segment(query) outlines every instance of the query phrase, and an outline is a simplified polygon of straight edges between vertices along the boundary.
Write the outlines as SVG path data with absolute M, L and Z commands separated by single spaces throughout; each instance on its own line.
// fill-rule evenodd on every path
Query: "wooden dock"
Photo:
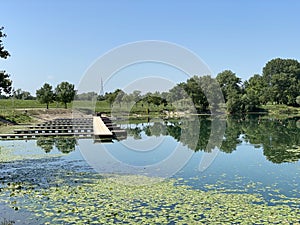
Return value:
M 79 118 L 57 119 L 39 124 L 28 126 L 22 129 L 15 129 L 13 134 L 0 134 L 0 140 L 28 139 L 34 139 L 38 137 L 44 137 L 67 136 L 74 136 L 78 138 L 92 138 L 100 140 L 104 139 L 108 139 L 112 140 L 113 138 L 119 140 L 127 138 L 127 134 L 126 130 L 123 130 L 111 121 L 109 117 L 103 117 L 95 116 L 88 118 Z
M 93 119 L 93 128 L 94 136 L 97 137 L 102 138 L 100 137 L 111 138 L 113 137 L 113 133 L 110 131 L 101 118 L 102 117 L 96 116 L 94 116 Z

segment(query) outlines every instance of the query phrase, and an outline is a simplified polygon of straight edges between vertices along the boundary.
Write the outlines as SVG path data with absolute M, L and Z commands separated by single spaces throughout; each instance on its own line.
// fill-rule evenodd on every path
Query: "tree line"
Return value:
M 47 110 L 49 108 L 49 104 L 55 101 L 60 102 L 64 104 L 65 108 L 67 108 L 67 103 L 69 103 L 74 100 L 74 97 L 76 93 L 76 91 L 74 87 L 74 84 L 71 84 L 67 82 L 62 82 L 56 86 L 55 90 L 52 90 L 52 86 L 50 84 L 46 83 L 39 89 L 36 92 L 36 97 L 39 102 L 46 105 Z
M 296 162 L 300 160 L 300 153 L 297 148 L 300 144 L 300 140 L 298 136 L 299 125 L 300 121 L 296 118 L 292 118 L 280 120 L 264 118 L 259 116 L 251 115 L 247 115 L 246 117 L 242 118 L 229 117 L 226 121 L 226 129 L 223 135 L 224 139 L 220 148 L 220 151 L 227 153 L 231 153 L 237 150 L 237 146 L 241 144 L 244 141 L 253 145 L 257 148 L 262 148 L 264 154 L 268 160 L 274 163 Z M 213 120 L 218 120 L 218 118 L 211 118 L 211 116 L 199 116 L 195 115 L 187 119 L 183 118 L 180 120 L 166 120 L 162 122 L 155 122 L 151 123 L 144 121 L 135 122 L 136 126 L 126 128 L 128 136 L 131 136 L 135 139 L 141 139 L 143 131 L 146 136 L 155 136 L 168 135 L 172 137 L 177 141 L 195 151 L 201 151 L 210 152 L 215 149 L 215 142 L 210 142 L 214 144 L 209 144 L 209 139 L 214 138 L 211 136 L 212 128 Z M 194 127 L 195 121 L 199 121 L 200 130 L 198 126 Z M 188 138 L 183 138 L 182 133 L 186 133 Z M 195 130 L 195 129 L 199 130 L 199 135 Z M 137 124 L 142 124 L 142 126 L 137 126 Z M 196 144 L 194 140 L 198 140 Z
M 300 106 L 300 63 L 294 59 L 287 59 L 275 58 L 266 63 L 262 70 L 262 74 L 255 74 L 244 82 L 231 70 L 226 70 L 220 73 L 214 79 L 210 75 L 202 76 L 195 75 L 186 81 L 178 84 L 167 92 L 163 92 L 147 93 L 143 95 L 137 90 L 132 93 L 126 93 L 119 89 L 112 92 L 108 92 L 103 95 L 99 95 L 94 92 L 82 93 L 77 95 L 74 89 L 74 85 L 67 82 L 62 82 L 53 91 L 51 85 L 47 83 L 42 87 L 36 91 L 36 99 L 42 103 L 45 103 L 48 109 L 50 102 L 57 101 L 62 102 L 65 106 L 75 98 L 77 100 L 92 100 L 97 99 L 98 101 L 105 100 L 112 106 L 117 105 L 121 106 L 125 104 L 129 107 L 131 103 L 140 104 L 142 107 L 147 106 L 149 110 L 150 105 L 158 107 L 162 109 L 171 110 L 175 108 L 188 111 L 191 107 L 191 100 L 193 105 L 198 112 L 205 112 L 209 113 L 214 112 L 222 107 L 216 103 L 224 102 L 228 113 L 243 113 L 260 110 L 260 106 L 268 103 L 277 104 L 283 104 L 293 106 Z M 0 98 L 13 97 L 19 99 L 35 99 L 29 92 L 20 89 L 12 90 L 12 83 L 6 71 L 0 71 Z M 6 59 L 10 56 L 9 52 L 4 48 L 2 39 L 6 37 L 2 27 L 0 27 L 0 58 Z M 217 90 L 221 89 L 222 96 Z
M 178 109 L 188 110 L 192 102 L 198 112 L 205 112 L 209 113 L 221 107 L 220 105 L 213 105 L 224 101 L 227 112 L 232 113 L 246 113 L 260 110 L 260 106 L 265 105 L 268 103 L 275 104 L 283 104 L 296 107 L 300 105 L 300 64 L 297 60 L 291 59 L 286 59 L 276 58 L 267 62 L 262 71 L 262 75 L 256 74 L 251 77 L 247 80 L 243 82 L 235 73 L 230 70 L 226 70 L 220 73 L 214 79 L 210 75 L 202 76 L 193 76 L 185 82 L 179 83 L 167 92 L 162 92 L 148 93 L 142 96 L 140 91 L 136 91 L 128 94 L 119 89 L 112 92 L 107 93 L 103 96 L 98 96 L 98 100 L 106 100 L 111 104 L 127 104 L 130 102 L 141 102 L 158 106 L 174 106 Z M 217 90 L 220 88 L 223 95 L 222 97 Z

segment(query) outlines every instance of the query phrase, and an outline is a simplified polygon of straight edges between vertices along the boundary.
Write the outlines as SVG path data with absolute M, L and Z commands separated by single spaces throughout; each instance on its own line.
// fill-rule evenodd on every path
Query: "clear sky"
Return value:
M 8 60 L 0 60 L 0 69 L 4 69 L 10 74 L 13 81 L 14 88 L 21 88 L 35 94 L 35 90 L 47 82 L 55 86 L 62 81 L 68 81 L 77 85 L 87 69 L 97 58 L 113 48 L 129 42 L 145 40 L 161 40 L 176 43 L 189 49 L 198 55 L 210 68 L 214 75 L 226 69 L 230 69 L 244 80 L 257 73 L 261 73 L 262 68 L 268 60 L 278 57 L 300 59 L 300 0 L 245 0 L 167 1 L 152 0 L 148 1 L 123 0 L 118 1 L 110 0 L 105 1 L 97 0 L 35 0 L 1 0 L 0 5 L 0 26 L 4 26 L 7 37 L 4 41 L 5 48 L 12 54 Z M 106 91 L 120 87 L 119 83 L 116 81 L 105 87 Z

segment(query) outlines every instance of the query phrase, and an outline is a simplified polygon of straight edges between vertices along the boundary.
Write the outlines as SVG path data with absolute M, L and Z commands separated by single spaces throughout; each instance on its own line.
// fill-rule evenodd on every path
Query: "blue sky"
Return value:
M 0 69 L 5 69 L 11 76 L 15 88 L 21 88 L 35 94 L 35 90 L 47 82 L 55 86 L 62 81 L 68 81 L 77 85 L 85 72 L 97 58 L 115 47 L 131 42 L 146 40 L 159 40 L 171 42 L 186 47 L 198 55 L 210 68 L 214 75 L 226 69 L 230 69 L 244 80 L 256 73 L 261 73 L 262 68 L 268 60 L 278 57 L 300 59 L 300 12 L 300 1 L 294 0 L 246 0 L 168 1 L 129 1 L 63 0 L 41 1 L 3 0 L 1 3 L 0 26 L 4 26 L 7 37 L 4 41 L 4 45 L 11 54 L 9 59 L 0 61 Z M 124 80 L 132 82 L 125 76 L 122 84 L 115 79 L 105 86 L 105 92 L 124 86 Z M 176 81 L 184 80 L 184 76 L 179 76 Z

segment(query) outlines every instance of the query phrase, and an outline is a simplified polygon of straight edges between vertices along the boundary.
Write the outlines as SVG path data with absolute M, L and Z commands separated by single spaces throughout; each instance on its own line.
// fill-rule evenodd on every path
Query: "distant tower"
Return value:
M 104 90 L 102 76 L 101 78 L 101 83 L 100 94 L 99 92 L 100 96 L 102 96 L 104 95 Z

